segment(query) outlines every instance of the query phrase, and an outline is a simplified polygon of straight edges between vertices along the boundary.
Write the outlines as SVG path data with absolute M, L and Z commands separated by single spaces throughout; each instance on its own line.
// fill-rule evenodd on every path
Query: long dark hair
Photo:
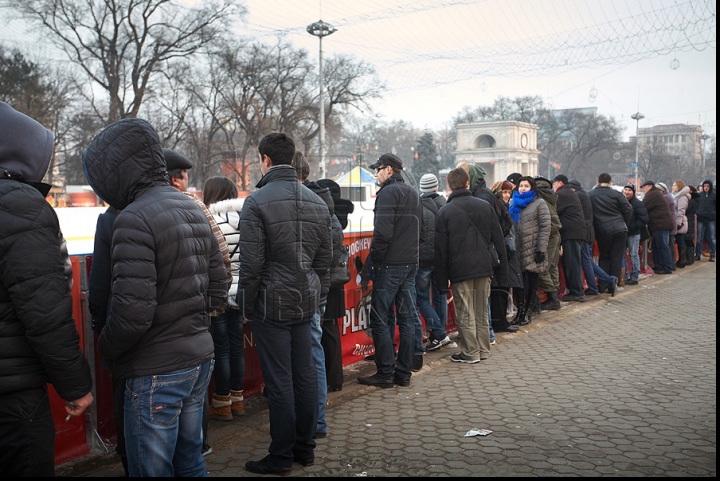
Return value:
M 220 176 L 208 178 L 205 184 L 203 191 L 203 201 L 208 206 L 223 200 L 238 198 L 237 186 L 228 178 Z

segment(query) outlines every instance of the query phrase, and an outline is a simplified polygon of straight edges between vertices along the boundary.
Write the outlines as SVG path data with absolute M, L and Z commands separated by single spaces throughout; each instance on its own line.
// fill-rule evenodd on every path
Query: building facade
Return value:
M 538 162 L 537 137 L 538 125 L 516 121 L 489 121 L 485 122 L 462 123 L 457 125 L 457 149 L 455 153 L 456 163 L 462 161 L 479 165 L 487 172 L 486 179 L 487 184 L 491 185 L 497 181 L 506 179 L 509 174 L 517 172 L 523 175 L 535 176 L 538 172 Z
M 639 147 L 642 151 L 644 147 L 652 146 L 655 149 L 662 149 L 665 153 L 690 160 L 693 164 L 697 165 L 702 162 L 702 137 L 703 132 L 702 127 L 698 125 L 676 124 L 669 124 L 667 125 L 658 125 L 647 128 L 640 128 L 637 135 Z M 635 143 L 635 138 L 633 135 L 630 139 L 630 143 Z

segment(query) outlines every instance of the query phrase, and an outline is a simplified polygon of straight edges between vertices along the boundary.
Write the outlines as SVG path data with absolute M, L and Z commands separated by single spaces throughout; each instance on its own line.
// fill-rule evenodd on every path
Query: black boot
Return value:
M 520 300 L 520 305 L 515 316 L 510 323 L 510 324 L 515 326 L 520 324 L 520 323 L 524 316 L 524 300 L 522 300 L 521 302 Z
M 695 257 L 694 252 L 695 252 L 694 245 L 689 245 L 687 246 L 686 247 L 686 265 L 693 265 L 695 261 Z
M 676 267 L 679 268 L 685 268 L 686 266 L 686 250 L 687 250 L 685 246 L 678 246 L 679 251 L 678 260 L 676 263 Z
M 526 308 L 523 316 L 520 321 L 519 325 L 524 326 L 529 324 L 532 322 L 532 318 L 533 310 L 532 306 L 534 306 L 538 298 L 537 291 L 533 291 L 530 295 L 529 299 L 527 301 L 527 308 Z
M 547 300 L 541 304 L 541 310 L 559 310 L 562 306 L 560 301 L 558 297 L 557 291 L 547 292 Z

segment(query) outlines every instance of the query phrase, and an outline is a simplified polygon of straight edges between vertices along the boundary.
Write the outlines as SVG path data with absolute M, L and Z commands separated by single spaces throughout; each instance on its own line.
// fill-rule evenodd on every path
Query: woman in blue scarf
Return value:
M 548 262 L 546 254 L 551 225 L 550 213 L 544 200 L 540 199 L 537 194 L 537 187 L 533 178 L 526 176 L 520 178 L 518 182 L 518 189 L 513 195 L 509 211 L 511 216 L 517 224 L 517 237 L 516 242 L 522 268 L 525 287 L 525 297 L 523 305 L 519 306 L 520 314 L 516 317 L 518 325 L 528 325 L 532 319 L 532 308 L 538 295 L 539 281 L 539 274 L 548 269 Z

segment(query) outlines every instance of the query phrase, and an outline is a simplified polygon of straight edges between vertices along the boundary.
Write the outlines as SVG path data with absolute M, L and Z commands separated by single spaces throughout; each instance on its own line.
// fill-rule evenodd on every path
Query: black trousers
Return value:
M 609 275 L 621 279 L 622 261 L 626 251 L 626 246 L 627 232 L 620 232 L 610 236 L 604 237 L 596 237 L 600 253 L 598 265 Z M 599 285 L 599 291 L 602 292 L 607 286 Z
M 493 329 L 504 329 L 510 326 L 506 316 L 508 304 L 508 296 L 509 288 L 504 288 L 492 287 L 490 298 L 492 323 Z
M 324 349 L 327 384 L 329 391 L 341 389 L 343 384 L 343 377 L 342 354 L 341 339 L 338 325 L 336 319 L 322 319 L 321 325 L 322 331 L 321 344 Z
M 582 262 L 581 249 L 583 244 L 582 240 L 569 239 L 562 241 L 563 252 L 562 261 L 564 274 L 566 285 L 572 295 L 577 296 L 583 296 L 584 292 L 582 278 Z
M 0 396 L 0 477 L 47 477 L 54 476 L 55 427 L 53 421 L 47 389 L 45 385 L 13 393 L 5 394 Z

